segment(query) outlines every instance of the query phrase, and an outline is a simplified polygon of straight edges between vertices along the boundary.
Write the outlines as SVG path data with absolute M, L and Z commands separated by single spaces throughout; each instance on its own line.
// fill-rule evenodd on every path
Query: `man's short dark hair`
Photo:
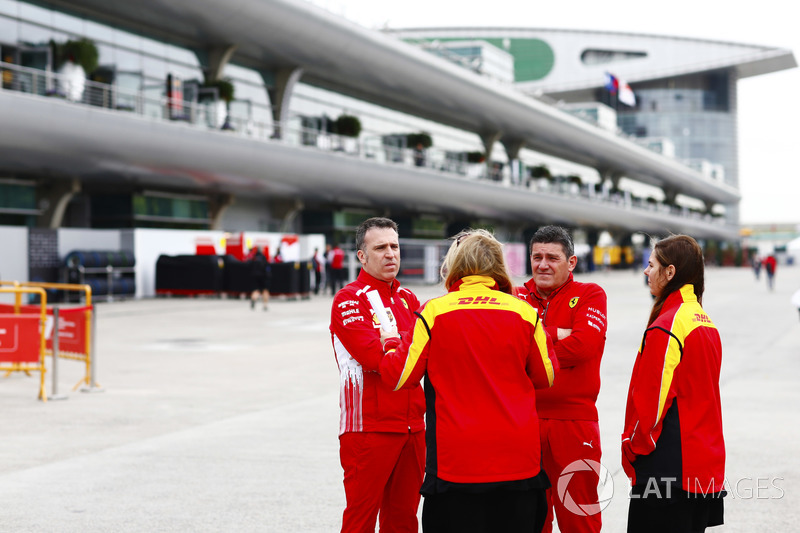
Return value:
M 529 248 L 532 252 L 533 245 L 537 243 L 555 243 L 560 244 L 567 258 L 574 256 L 574 248 L 571 236 L 565 228 L 558 226 L 551 225 L 539 228 L 535 233 L 531 239 Z
M 363 250 L 365 236 L 368 230 L 374 228 L 390 228 L 399 233 L 397 224 L 391 219 L 383 217 L 372 217 L 362 222 L 357 228 L 355 241 L 357 250 Z

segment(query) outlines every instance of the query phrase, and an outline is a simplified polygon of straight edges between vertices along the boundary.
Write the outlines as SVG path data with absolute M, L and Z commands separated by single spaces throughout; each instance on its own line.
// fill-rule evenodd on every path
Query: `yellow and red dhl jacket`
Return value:
M 633 370 L 628 396 L 622 444 L 622 461 L 624 469 L 634 485 L 644 485 L 649 483 L 672 484 L 692 493 L 716 493 L 723 490 L 725 459 L 719 380 L 721 364 L 721 343 L 718 330 L 698 302 L 692 285 L 686 285 L 668 296 L 658 317 L 646 330 Z
M 571 272 L 566 282 L 552 292 L 546 300 L 538 295 L 533 278 L 514 290 L 518 296 L 537 308 L 545 329 L 553 341 L 556 354 L 561 369 L 558 381 L 554 386 L 537 392 L 537 408 L 541 418 L 565 420 L 598 420 L 596 402 L 601 385 L 600 367 L 606 339 L 607 325 L 607 300 L 605 291 L 598 284 L 576 282 Z M 558 340 L 556 331 L 560 328 L 573 330 L 565 339 Z
M 375 278 L 362 269 L 357 279 L 337 292 L 332 305 L 330 330 L 334 352 L 340 373 L 340 435 L 349 432 L 414 432 L 424 430 L 425 400 L 421 385 L 397 393 L 382 383 L 377 369 L 384 354 L 380 339 L 380 324 L 366 295 L 370 290 L 378 290 L 390 320 L 402 332 L 410 332 L 416 318 L 414 313 L 420 305 L 417 297 L 396 280 L 389 284 Z
M 557 366 L 551 342 L 544 331 L 535 309 L 514 296 L 500 292 L 494 280 L 484 276 L 467 276 L 455 284 L 446 295 L 428 301 L 419 312 L 411 337 L 387 339 L 384 347 L 386 354 L 379 367 L 383 381 L 396 390 L 416 386 L 425 375 L 427 460 L 426 474 L 453 483 L 483 483 L 529 479 L 539 474 L 541 461 L 538 419 L 534 389 L 553 385 Z

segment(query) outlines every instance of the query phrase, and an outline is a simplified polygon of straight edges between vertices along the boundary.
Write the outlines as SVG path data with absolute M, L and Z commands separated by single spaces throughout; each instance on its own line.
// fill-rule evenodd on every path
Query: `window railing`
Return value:
M 525 164 L 519 174 L 512 173 L 508 164 L 472 163 L 467 161 L 467 152 L 449 151 L 431 147 L 420 153 L 411 148 L 385 144 L 380 134 L 368 132 L 355 139 L 297 125 L 298 120 L 289 120 L 287 124 L 265 123 L 230 115 L 224 103 L 219 101 L 192 102 L 168 98 L 165 94 L 165 86 L 152 86 L 134 90 L 87 80 L 70 80 L 58 73 L 0 62 L 0 76 L 2 89 L 27 93 L 43 97 L 56 98 L 79 105 L 87 105 L 125 113 L 131 113 L 166 122 L 179 122 L 207 130 L 223 130 L 228 134 L 269 142 L 277 142 L 294 146 L 302 146 L 385 164 L 411 167 L 462 176 L 466 179 L 492 181 L 499 186 L 525 189 L 544 194 L 551 194 L 602 203 L 629 210 L 657 211 L 678 217 L 697 219 L 708 223 L 724 225 L 724 218 L 690 211 L 685 208 L 659 203 L 652 203 L 627 195 L 595 192 L 594 184 L 579 184 L 529 178 Z

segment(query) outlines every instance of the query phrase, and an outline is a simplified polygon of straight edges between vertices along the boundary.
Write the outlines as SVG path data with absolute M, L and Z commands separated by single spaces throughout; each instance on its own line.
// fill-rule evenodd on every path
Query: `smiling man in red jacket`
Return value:
M 607 299 L 604 290 L 596 284 L 575 282 L 572 273 L 577 263 L 572 240 L 566 229 L 556 226 L 546 226 L 539 229 L 530 240 L 532 278 L 517 290 L 517 295 L 538 309 L 546 331 L 551 337 L 561 369 L 558 380 L 553 387 L 536 391 L 539 416 L 543 467 L 554 488 L 558 489 L 559 478 L 567 466 L 576 461 L 594 461 L 598 467 L 601 459 L 600 435 L 596 402 L 600 386 L 600 364 L 605 344 Z M 565 492 L 548 490 L 548 514 L 543 532 L 552 532 L 553 510 L 562 532 L 598 532 L 601 528 L 600 507 L 590 507 L 598 502 L 597 486 L 599 477 L 594 470 L 577 469 L 570 479 Z M 587 514 L 586 508 L 596 510 Z

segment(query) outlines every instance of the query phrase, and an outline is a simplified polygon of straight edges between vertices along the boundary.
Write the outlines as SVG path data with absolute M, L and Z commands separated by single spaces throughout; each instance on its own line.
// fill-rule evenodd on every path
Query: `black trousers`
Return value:
M 545 489 L 534 489 L 522 491 L 504 490 L 476 493 L 451 491 L 424 496 L 422 519 L 422 528 L 424 533 L 539 533 L 542 529 L 547 510 Z
M 721 495 L 695 495 L 673 488 L 668 495 L 663 486 L 659 486 L 659 490 L 653 492 L 647 496 L 633 492 L 629 508 L 627 533 L 702 533 L 709 527 L 723 524 L 724 507 Z

